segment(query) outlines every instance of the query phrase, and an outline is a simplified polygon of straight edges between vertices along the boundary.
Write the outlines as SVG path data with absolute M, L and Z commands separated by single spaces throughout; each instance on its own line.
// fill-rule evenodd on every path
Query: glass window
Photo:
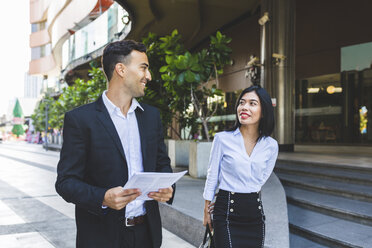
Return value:
M 129 32 L 131 27 L 131 23 L 124 25 L 121 19 L 124 15 L 128 15 L 128 13 L 116 3 L 111 5 L 108 11 L 106 11 L 100 16 L 86 26 L 81 29 L 77 31 L 67 40 L 63 46 L 62 59 L 64 68 L 72 61 L 93 52 L 102 47 L 116 38 L 119 38 L 118 33 L 123 34 L 124 37 Z
M 31 24 L 31 31 L 32 33 L 37 32 L 43 30 L 47 27 L 47 23 L 45 22 L 39 22 L 41 23 L 37 23 Z
M 31 59 L 34 60 L 39 59 L 40 57 L 41 52 L 41 48 L 39 47 L 33 47 L 35 48 L 31 48 Z
M 365 43 L 341 48 L 341 54 L 340 73 L 324 75 L 296 80 L 295 97 L 296 106 L 295 113 L 295 143 L 315 143 L 372 144 L 372 42 Z
M 31 32 L 33 33 L 38 31 L 38 24 L 37 23 L 35 24 L 31 24 Z
M 49 43 L 43 46 L 31 48 L 31 59 L 34 60 L 47 56 L 51 54 L 51 44 Z
M 296 128 L 296 143 L 310 142 L 312 143 L 333 142 L 341 141 L 341 128 L 340 124 L 342 119 L 342 94 L 343 90 L 341 86 L 340 77 L 339 73 L 321 76 L 304 79 L 296 81 L 296 108 L 295 112 Z

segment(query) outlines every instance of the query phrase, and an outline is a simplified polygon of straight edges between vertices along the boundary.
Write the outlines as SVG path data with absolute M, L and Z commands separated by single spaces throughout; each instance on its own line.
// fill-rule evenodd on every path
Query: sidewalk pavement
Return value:
M 75 247 L 76 229 L 74 218 L 74 205 L 66 202 L 56 193 L 54 186 L 56 175 L 56 166 L 59 159 L 59 153 L 54 151 L 44 151 L 41 146 L 34 144 L 28 144 L 24 142 L 5 142 L 0 145 L 0 247 L 14 248 L 27 247 L 48 248 L 57 247 L 70 248 Z M 195 247 L 163 228 L 163 243 L 162 248 L 189 248 Z

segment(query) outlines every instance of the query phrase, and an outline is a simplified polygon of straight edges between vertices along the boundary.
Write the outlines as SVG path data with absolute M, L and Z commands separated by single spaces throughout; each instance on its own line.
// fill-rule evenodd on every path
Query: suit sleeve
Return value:
M 158 148 L 157 155 L 156 168 L 156 172 L 172 172 L 172 169 L 170 165 L 170 159 L 168 155 L 164 141 L 163 129 L 160 117 L 160 115 L 159 111 L 156 112 L 157 122 L 157 128 Z M 172 185 L 173 190 L 173 194 L 171 199 L 166 203 L 171 204 L 172 204 L 174 197 L 174 196 L 176 189 L 176 184 Z
M 162 126 L 160 116 L 160 114 L 157 110 L 156 114 L 157 122 L 157 135 L 158 149 L 157 153 L 156 170 L 158 172 L 172 172 L 172 170 L 170 164 L 170 159 L 167 153 L 166 147 L 164 141 L 163 129 Z
M 57 167 L 57 180 L 55 186 L 59 195 L 68 202 L 74 203 L 78 206 L 86 209 L 93 214 L 100 215 L 103 213 L 101 208 L 106 189 L 90 185 L 84 181 L 84 177 L 87 165 L 86 163 L 87 149 L 86 141 L 84 139 L 83 130 L 80 128 L 76 119 L 71 112 L 66 113 L 64 121 L 63 138 L 64 141 L 60 155 L 60 160 Z

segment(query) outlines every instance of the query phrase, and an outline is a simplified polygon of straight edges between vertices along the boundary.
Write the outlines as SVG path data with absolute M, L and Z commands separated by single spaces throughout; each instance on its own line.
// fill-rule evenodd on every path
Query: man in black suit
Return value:
M 57 170 L 56 191 L 68 202 L 75 203 L 75 210 L 77 230 L 77 247 L 98 248 L 132 248 L 136 247 L 145 248 L 149 247 L 154 248 L 160 247 L 162 242 L 161 223 L 158 202 L 172 202 L 174 192 L 172 187 L 148 194 L 152 201 L 144 201 L 136 199 L 141 193 L 138 189 L 125 189 L 121 188 L 135 172 L 172 172 L 164 143 L 163 134 L 159 111 L 155 108 L 145 104 L 139 104 L 134 97 L 143 97 L 146 84 L 151 78 L 145 45 L 129 40 L 110 43 L 104 50 L 102 58 L 103 69 L 108 81 L 108 88 L 96 102 L 82 106 L 66 113 L 64 123 L 64 141 Z

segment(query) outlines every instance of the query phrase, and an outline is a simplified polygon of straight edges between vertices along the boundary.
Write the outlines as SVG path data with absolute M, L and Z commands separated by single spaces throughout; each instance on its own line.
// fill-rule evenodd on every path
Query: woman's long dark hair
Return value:
M 235 110 L 236 119 L 235 123 L 233 127 L 227 130 L 228 131 L 234 131 L 242 125 L 239 121 L 237 110 L 238 107 L 241 99 L 246 93 L 254 91 L 258 96 L 260 100 L 261 106 L 261 116 L 262 114 L 259 124 L 259 136 L 257 140 L 257 141 L 261 139 L 263 137 L 270 136 L 272 133 L 274 129 L 275 122 L 274 117 L 274 112 L 270 95 L 268 93 L 265 89 L 259 86 L 250 86 L 242 91 L 236 103 Z

